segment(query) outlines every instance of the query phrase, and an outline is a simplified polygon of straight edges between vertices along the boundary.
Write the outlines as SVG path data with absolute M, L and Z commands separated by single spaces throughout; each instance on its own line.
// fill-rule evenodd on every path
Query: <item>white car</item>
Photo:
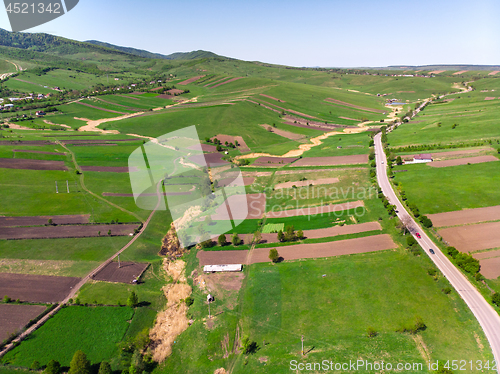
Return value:
M 381 164 L 384 164 L 384 161 L 381 161 Z

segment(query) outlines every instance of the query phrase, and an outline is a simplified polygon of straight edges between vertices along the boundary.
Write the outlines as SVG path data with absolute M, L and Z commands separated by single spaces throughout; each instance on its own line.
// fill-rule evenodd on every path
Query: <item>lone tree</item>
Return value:
M 397 156 L 396 160 L 396 164 L 399 165 L 403 165 L 403 161 L 401 157 L 402 156 Z
M 224 246 L 227 245 L 227 240 L 225 234 L 221 234 L 218 238 L 218 243 L 220 246 Z
M 231 239 L 233 245 L 236 246 L 240 244 L 241 242 L 241 241 L 237 233 L 234 233 Z
M 273 263 L 277 263 L 280 257 L 278 252 L 277 249 L 273 248 L 269 250 L 269 258 Z
M 61 371 L 61 366 L 59 362 L 54 360 L 50 360 L 52 361 L 49 361 L 44 371 L 42 372 L 45 374 L 59 374 Z M 107 374 L 111 374 L 111 372 L 109 373 L 105 373 Z
M 68 374 L 90 374 L 91 365 L 85 354 L 81 350 L 77 350 L 79 351 L 76 351 L 71 361 L 70 366 L 70 370 L 69 368 Z
M 132 307 L 136 307 L 138 304 L 138 297 L 134 290 L 132 291 L 129 296 L 127 300 L 127 306 Z

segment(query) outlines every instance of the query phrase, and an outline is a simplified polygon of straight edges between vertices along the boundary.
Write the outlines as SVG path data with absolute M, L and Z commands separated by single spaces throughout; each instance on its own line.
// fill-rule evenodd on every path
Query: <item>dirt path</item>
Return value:
M 310 138 L 311 143 L 299 145 L 299 149 L 295 150 L 288 151 L 288 152 L 281 156 L 272 155 L 267 153 L 253 153 L 245 155 L 235 157 L 235 159 L 257 158 L 262 156 L 273 157 L 298 157 L 302 155 L 306 151 L 310 150 L 310 149 L 323 143 L 320 141 L 334 135 L 345 134 L 345 133 L 337 131 L 332 131 L 319 136 L 314 138 Z M 351 130 L 359 130 L 357 129 L 348 129 Z
M 43 122 L 48 124 L 51 125 L 59 126 L 64 127 L 70 129 L 70 131 L 73 131 L 71 127 L 67 125 L 63 124 L 58 124 L 52 123 L 52 122 L 47 120 L 43 120 Z
M 134 117 L 142 114 L 145 112 L 138 112 L 136 113 L 126 114 L 118 117 L 108 118 L 96 120 L 91 120 L 84 118 L 73 117 L 75 119 L 85 121 L 87 122 L 87 125 L 81 127 L 76 131 L 85 131 L 100 132 L 104 134 L 119 134 L 118 130 L 103 130 L 97 127 L 100 125 L 107 122 L 117 121 Z

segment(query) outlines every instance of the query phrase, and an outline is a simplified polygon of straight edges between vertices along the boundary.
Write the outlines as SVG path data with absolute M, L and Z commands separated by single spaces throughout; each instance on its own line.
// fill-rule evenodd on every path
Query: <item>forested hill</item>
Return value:
M 204 58 L 225 58 L 227 57 L 220 56 L 212 52 L 208 51 L 199 50 L 190 52 L 178 52 L 167 55 L 156 53 L 150 52 L 145 50 L 128 47 L 119 46 L 104 42 L 93 40 L 89 40 L 85 42 L 91 44 L 101 46 L 123 52 L 146 58 L 160 59 L 175 60 L 190 60 Z

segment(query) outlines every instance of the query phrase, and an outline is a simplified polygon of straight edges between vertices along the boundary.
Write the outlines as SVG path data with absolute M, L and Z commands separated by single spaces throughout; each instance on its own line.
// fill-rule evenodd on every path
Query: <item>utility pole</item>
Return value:
M 302 350 L 302 356 L 304 356 L 304 335 L 301 336 Z

